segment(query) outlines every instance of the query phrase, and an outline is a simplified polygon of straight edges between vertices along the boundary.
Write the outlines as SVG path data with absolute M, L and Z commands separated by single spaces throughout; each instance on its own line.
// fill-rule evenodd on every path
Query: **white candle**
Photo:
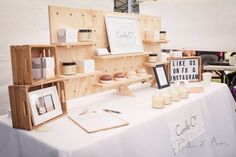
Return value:
M 164 104 L 164 98 L 159 95 L 156 95 L 152 97 L 152 108 L 155 108 L 160 109 L 165 107 Z
M 189 97 L 188 96 L 188 92 L 186 88 L 180 88 L 179 91 L 181 100 L 182 99 Z
M 164 95 L 163 93 L 164 103 L 166 105 L 170 105 L 172 101 L 171 95 L 169 93 L 165 93 Z
M 172 89 L 171 94 L 172 101 L 179 101 L 180 100 L 180 96 L 178 90 L 173 90 Z

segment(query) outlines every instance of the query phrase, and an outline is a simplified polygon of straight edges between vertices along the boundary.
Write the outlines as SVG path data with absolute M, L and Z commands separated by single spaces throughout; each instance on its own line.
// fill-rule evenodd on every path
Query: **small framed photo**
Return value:
M 111 54 L 118 54 L 131 53 L 144 52 L 143 46 L 142 43 L 140 31 L 138 18 L 134 16 L 122 16 L 106 15 L 105 17 L 106 27 L 108 38 Z
M 61 103 L 59 99 L 57 90 L 55 86 L 51 86 L 53 87 L 49 87 L 34 91 L 28 93 L 28 96 L 32 114 L 32 117 L 33 125 L 38 125 L 47 121 L 62 114 L 62 112 Z
M 165 67 L 165 64 L 161 64 L 159 65 L 155 65 L 157 66 L 153 67 L 153 70 L 155 75 L 156 81 L 158 85 L 158 87 L 159 89 L 164 88 L 170 86 L 169 82 L 167 78 Z

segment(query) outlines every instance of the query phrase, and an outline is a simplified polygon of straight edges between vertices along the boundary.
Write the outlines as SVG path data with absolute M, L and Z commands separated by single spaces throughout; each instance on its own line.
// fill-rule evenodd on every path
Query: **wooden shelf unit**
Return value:
M 54 61 L 55 65 L 57 61 L 57 58 L 56 47 L 52 45 L 18 45 L 16 46 L 11 46 L 11 57 L 12 69 L 13 81 L 15 85 L 23 85 L 27 84 L 32 85 L 35 83 L 37 84 L 38 80 L 34 80 L 32 74 L 32 58 L 39 58 L 42 54 L 43 52 L 41 51 L 46 50 L 50 50 L 50 57 L 54 57 Z M 55 78 L 57 74 L 57 68 L 56 65 L 54 71 L 55 73 Z
M 46 82 L 43 83 L 45 84 L 27 85 L 12 85 L 8 87 L 9 91 L 10 103 L 12 118 L 12 123 L 14 128 L 18 128 L 22 129 L 31 130 L 35 129 L 43 125 L 43 124 L 40 124 L 36 126 L 33 125 L 32 118 L 32 114 L 30 104 L 28 98 L 28 92 L 34 91 L 37 90 L 48 87 L 55 86 L 57 87 L 58 95 L 61 103 L 62 113 L 62 114 L 52 119 L 56 119 L 67 114 L 67 110 L 65 92 L 64 82 L 63 81 L 59 79 L 60 80 L 54 80 Z M 50 120 L 44 123 L 44 124 L 48 122 L 52 120 Z

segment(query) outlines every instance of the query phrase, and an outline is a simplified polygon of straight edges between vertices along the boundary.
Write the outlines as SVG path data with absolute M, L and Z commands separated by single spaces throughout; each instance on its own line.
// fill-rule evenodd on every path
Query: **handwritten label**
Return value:
M 194 139 L 198 137 L 203 133 L 205 132 L 203 120 L 201 112 L 199 105 L 191 105 L 181 108 L 180 108 L 169 113 L 167 116 L 168 125 L 172 143 L 173 151 L 174 149 L 174 154 L 176 154 L 192 141 Z
M 187 139 L 182 138 L 177 141 L 176 141 L 175 145 L 176 145 L 178 146 L 174 148 L 174 155 L 177 155 L 178 152 L 183 151 L 187 149 L 201 148 L 212 147 L 229 147 L 230 145 L 226 142 L 218 137 L 213 136 L 209 138 L 201 139 L 200 141 L 196 142 L 191 142 L 187 141 L 187 144 L 185 140 Z M 185 145 L 183 147 L 183 143 L 186 143 Z
M 199 80 L 199 59 L 197 58 L 191 58 L 187 59 L 176 59 L 170 60 L 170 79 L 171 81 L 186 80 L 196 81 Z

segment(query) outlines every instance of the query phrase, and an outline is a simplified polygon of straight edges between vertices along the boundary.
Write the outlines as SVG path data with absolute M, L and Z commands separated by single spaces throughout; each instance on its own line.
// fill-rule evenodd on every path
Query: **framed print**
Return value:
M 106 27 L 111 54 L 118 54 L 131 53 L 144 52 L 140 33 L 139 22 L 137 17 L 126 16 L 122 16 L 106 15 L 105 17 Z
M 155 65 L 157 66 L 153 67 L 153 70 L 155 75 L 156 81 L 158 85 L 158 87 L 159 89 L 164 88 L 170 86 L 169 82 L 167 78 L 165 67 L 165 64 L 161 64 L 159 65 Z
M 44 88 L 39 90 L 33 91 L 28 93 L 28 96 L 30 104 L 32 115 L 32 117 L 33 125 L 37 125 L 49 120 L 62 114 L 61 104 L 59 99 L 57 90 L 55 86 L 51 86 L 53 87 Z
M 200 58 L 196 56 L 194 57 L 187 57 L 171 58 L 167 59 L 169 60 L 168 71 L 168 75 L 170 82 L 181 81 L 200 81 L 201 79 L 201 65 Z

